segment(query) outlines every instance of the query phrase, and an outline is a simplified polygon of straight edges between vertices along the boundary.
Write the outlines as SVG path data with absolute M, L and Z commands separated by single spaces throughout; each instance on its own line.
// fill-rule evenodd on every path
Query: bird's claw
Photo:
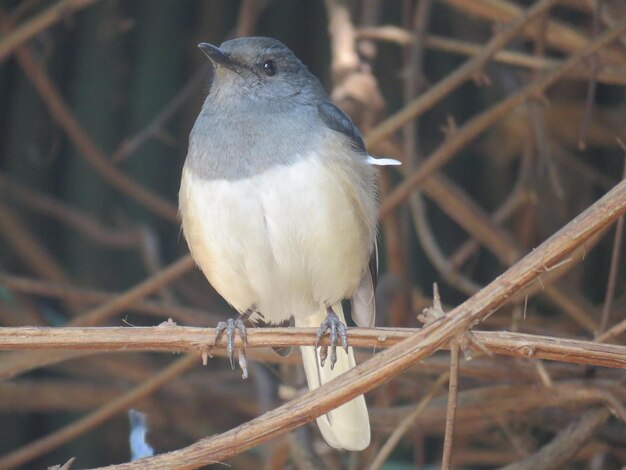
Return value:
M 247 362 L 245 347 L 247 344 L 247 330 L 243 319 L 239 318 L 237 319 L 229 319 L 225 322 L 219 322 L 215 331 L 215 341 L 216 343 L 223 333 L 225 332 L 227 340 L 227 353 L 232 369 L 234 369 L 234 351 L 235 347 L 234 343 L 235 331 L 238 331 L 241 337 L 244 346 L 238 350 L 239 354 L 239 365 L 242 370 L 242 378 L 245 379 L 248 377 Z
M 341 344 L 345 352 L 348 353 L 348 348 L 346 326 L 332 310 L 329 310 L 326 318 L 321 324 L 318 330 L 317 335 L 316 349 L 319 348 L 319 352 L 320 366 L 323 367 L 328 356 L 328 346 L 320 346 L 319 344 L 326 331 L 329 331 L 330 353 L 330 366 L 332 371 L 337 360 L 336 347 L 337 347 L 338 337 L 341 341 Z

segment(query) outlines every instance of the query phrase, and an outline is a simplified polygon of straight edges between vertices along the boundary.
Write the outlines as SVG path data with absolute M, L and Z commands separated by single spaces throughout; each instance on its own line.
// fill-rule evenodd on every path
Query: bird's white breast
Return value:
M 375 234 L 371 214 L 375 199 L 364 201 L 364 193 L 350 183 L 354 178 L 348 166 L 323 163 L 316 156 L 310 155 L 289 166 L 277 166 L 253 177 L 236 180 L 205 180 L 186 167 L 183 171 L 180 195 L 180 208 L 184 233 L 194 258 L 215 289 L 241 313 L 253 306 L 270 322 L 279 322 L 293 315 L 309 315 L 320 309 L 320 304 L 330 305 L 353 294 L 366 267 Z

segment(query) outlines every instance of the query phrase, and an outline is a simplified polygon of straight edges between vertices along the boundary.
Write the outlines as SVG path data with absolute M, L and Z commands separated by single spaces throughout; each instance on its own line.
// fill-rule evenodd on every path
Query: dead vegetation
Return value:
M 219 42 L 229 35 L 273 34 L 318 65 L 324 52 L 309 33 L 300 36 L 271 22 L 294 8 L 269 1 L 186 3 L 194 17 L 177 18 L 172 6 L 153 7 L 160 22 L 149 22 L 150 4 L 69 0 L 60 2 L 28 1 L 0 9 L 0 53 L 1 127 L 7 139 L 0 147 L 0 323 L 0 410 L 0 435 L 11 435 L 1 445 L 0 468 L 51 465 L 77 457 L 76 468 L 128 461 L 126 411 L 133 407 L 148 413 L 149 439 L 160 455 L 113 468 L 191 468 L 223 461 L 237 468 L 278 468 L 381 468 L 385 462 L 412 467 L 598 468 L 617 469 L 626 465 L 625 436 L 626 303 L 622 215 L 626 210 L 625 156 L 626 152 L 626 6 L 618 0 L 513 0 L 325 1 L 316 8 L 307 3 L 310 25 L 328 32 L 329 91 L 362 130 L 370 153 L 402 159 L 404 165 L 381 173 L 381 255 L 384 261 L 378 292 L 378 329 L 350 329 L 351 344 L 362 347 L 359 367 L 314 392 L 303 394 L 297 354 L 282 358 L 267 348 L 315 343 L 314 331 L 291 328 L 261 328 L 249 331 L 251 378 L 244 383 L 223 359 L 223 341 L 212 348 L 213 326 L 229 311 L 197 272 L 179 236 L 175 193 L 189 128 L 202 98 L 204 76 L 195 57 L 177 81 L 165 73 L 173 64 L 157 61 L 170 94 L 151 101 L 130 78 L 148 89 L 155 78 L 148 62 L 135 66 L 119 44 L 135 45 L 142 53 L 193 50 L 197 39 Z M 350 457 L 330 451 L 305 422 L 366 391 L 374 433 L 371 447 Z M 112 77 L 88 75 L 101 70 L 88 57 L 104 60 L 117 52 L 122 58 L 108 64 Z M 75 54 L 70 77 L 62 69 L 63 47 Z M 170 46 L 161 37 L 169 26 L 183 39 Z M 31 143 L 20 142 L 16 132 L 35 138 Z M 165 352 L 187 352 L 173 360 Z M 436 281 L 442 296 L 430 294 Z M 182 32 L 191 23 L 194 37 Z

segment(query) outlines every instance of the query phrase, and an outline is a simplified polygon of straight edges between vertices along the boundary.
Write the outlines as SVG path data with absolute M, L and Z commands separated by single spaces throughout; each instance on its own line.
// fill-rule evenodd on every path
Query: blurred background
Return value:
M 189 133 L 207 91 L 208 63 L 196 44 L 252 35 L 272 36 L 286 43 L 322 82 L 334 100 L 360 127 L 372 155 L 398 157 L 404 166 L 382 169 L 379 183 L 381 199 L 437 151 L 449 152 L 450 160 L 422 182 L 410 198 L 387 208 L 381 226 L 377 326 L 417 327 L 417 315 L 432 302 L 432 284 L 437 281 L 446 309 L 461 303 L 570 220 L 622 179 L 626 137 L 626 35 L 587 58 L 548 89 L 537 88 L 523 102 L 453 150 L 445 149 L 468 121 L 538 82 L 594 38 L 626 19 L 626 6 L 621 0 L 563 0 L 520 34 L 482 68 L 476 68 L 460 86 L 450 88 L 397 130 L 382 133 L 379 124 L 437 86 L 534 2 L 518 0 L 323 0 L 181 0 L 177 1 L 119 0 L 4 0 L 0 5 L 0 326 L 62 326 L 138 284 L 189 253 L 177 217 L 177 193 Z M 2 352 L 0 360 L 0 467 L 41 468 L 77 457 L 77 469 L 129 461 L 129 416 L 119 412 L 42 452 L 26 445 L 54 433 L 146 381 L 178 358 L 167 354 L 112 353 L 51 360 L 51 353 Z M 608 397 L 620 404 L 625 402 L 624 371 L 479 355 L 461 363 L 454 465 L 459 468 L 496 468 L 528 457 L 553 440 L 561 430 Z M 200 362 L 133 406 L 147 415 L 148 440 L 158 453 L 180 448 L 205 436 L 226 431 L 301 393 L 304 383 L 296 352 L 284 359 L 270 351 L 251 352 L 251 377 L 245 383 L 222 356 L 201 367 Z M 613 227 L 587 245 L 576 261 L 541 277 L 541 284 L 498 311 L 481 328 L 623 343 L 620 326 L 626 315 L 625 256 L 616 249 Z M 388 436 L 448 369 L 449 354 L 442 351 L 367 395 L 375 440 L 367 451 L 353 455 L 339 454 L 324 445 L 314 424 L 226 461 L 234 468 L 367 468 Z M 191 264 L 185 273 L 126 310 L 98 318 L 96 325 L 156 325 L 170 318 L 183 326 L 210 326 L 234 314 Z M 441 459 L 447 388 L 441 387 L 386 461 L 384 468 L 438 468 Z M 565 468 L 612 469 L 626 465 L 626 432 L 619 419 L 603 419 L 589 434 Z

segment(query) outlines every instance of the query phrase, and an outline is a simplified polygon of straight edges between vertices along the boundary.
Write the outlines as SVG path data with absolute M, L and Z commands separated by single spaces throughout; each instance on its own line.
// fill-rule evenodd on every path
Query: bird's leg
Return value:
M 242 371 L 242 378 L 245 379 L 248 377 L 247 360 L 245 349 L 247 342 L 247 330 L 244 322 L 249 318 L 252 313 L 252 309 L 248 309 L 247 311 L 241 314 L 235 319 L 229 319 L 225 322 L 219 322 L 215 331 L 215 343 L 225 331 L 227 340 L 227 352 L 232 369 L 234 369 L 234 341 L 235 331 L 239 331 L 244 346 L 238 350 L 239 356 L 239 365 Z
M 328 346 L 319 346 L 319 342 L 327 330 L 329 331 L 330 351 L 330 366 L 332 371 L 337 360 L 336 350 L 338 338 L 340 338 L 342 347 L 347 353 L 348 349 L 346 327 L 336 314 L 331 307 L 327 307 L 327 317 L 321 324 L 318 330 L 316 348 L 320 347 L 319 358 L 320 356 L 320 366 L 323 367 L 328 354 Z

